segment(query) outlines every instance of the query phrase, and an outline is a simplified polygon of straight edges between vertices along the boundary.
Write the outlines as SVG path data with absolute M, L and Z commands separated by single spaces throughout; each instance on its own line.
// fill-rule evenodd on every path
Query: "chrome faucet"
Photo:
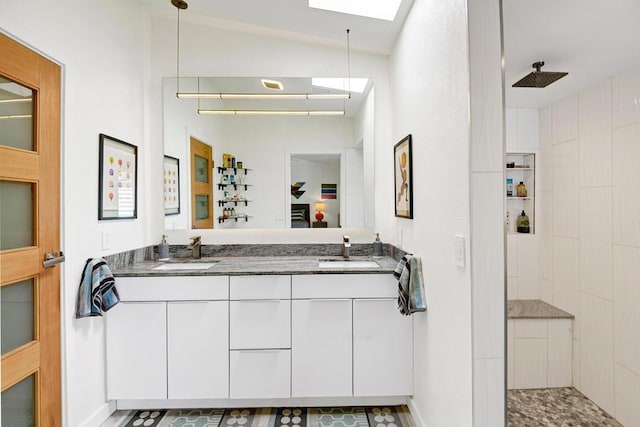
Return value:
M 350 241 L 350 237 L 347 235 L 343 235 L 343 241 L 342 254 L 343 258 L 348 259 L 349 259 L 349 254 L 351 245 Z
M 201 236 L 193 236 L 189 238 L 193 241 L 187 246 L 188 249 L 192 249 L 192 255 L 194 259 L 200 259 L 201 257 Z

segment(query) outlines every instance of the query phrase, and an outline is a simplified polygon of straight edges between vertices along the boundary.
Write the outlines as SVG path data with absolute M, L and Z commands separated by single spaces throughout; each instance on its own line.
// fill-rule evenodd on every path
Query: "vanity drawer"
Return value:
M 230 398 L 288 398 L 291 394 L 290 389 L 291 379 L 290 372 L 291 350 L 238 350 L 230 352 Z
M 228 300 L 229 276 L 155 276 L 153 277 L 115 277 L 116 285 L 121 301 L 144 301 L 217 300 Z
M 398 296 L 398 283 L 392 274 L 317 274 L 315 275 L 296 275 L 292 276 L 292 299 L 325 298 L 393 298 Z
M 266 299 L 289 299 L 291 296 L 291 276 L 287 275 L 260 275 L 256 276 L 230 276 L 230 300 L 245 300 L 249 299 L 253 300 Z
M 243 300 L 243 301 L 230 301 L 230 349 L 277 349 L 290 348 L 290 340 L 291 300 Z

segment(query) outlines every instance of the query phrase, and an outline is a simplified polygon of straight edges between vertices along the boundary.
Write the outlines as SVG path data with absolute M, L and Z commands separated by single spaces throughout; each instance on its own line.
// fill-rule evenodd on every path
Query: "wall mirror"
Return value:
M 165 217 L 165 230 L 200 228 L 229 229 L 354 228 L 371 228 L 373 224 L 374 96 L 373 82 L 366 79 L 331 79 L 317 80 L 310 77 L 231 77 L 194 78 L 164 78 L 163 85 L 164 154 L 179 160 L 180 170 L 180 213 Z M 192 153 L 194 139 L 210 147 L 212 164 L 209 185 L 211 196 L 204 197 L 191 186 L 191 173 L 197 173 Z M 343 93 L 351 85 L 351 99 L 317 99 L 329 94 Z M 274 93 L 296 93 L 289 99 L 275 99 L 268 96 Z M 244 99 L 243 94 L 265 94 L 265 99 Z M 267 88 L 273 80 L 285 86 L 282 90 Z M 202 222 L 203 211 L 209 213 L 211 222 Z M 262 114 L 263 110 L 276 110 L 281 113 Z M 192 94 L 205 94 L 210 97 L 197 97 Z

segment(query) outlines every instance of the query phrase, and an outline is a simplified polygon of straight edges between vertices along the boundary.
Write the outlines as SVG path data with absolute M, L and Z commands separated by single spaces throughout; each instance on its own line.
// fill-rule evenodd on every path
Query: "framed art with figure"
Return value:
M 413 219 L 413 214 L 412 198 L 413 193 L 412 180 L 412 136 L 409 134 L 394 146 L 394 159 L 395 203 L 395 216 L 404 218 Z

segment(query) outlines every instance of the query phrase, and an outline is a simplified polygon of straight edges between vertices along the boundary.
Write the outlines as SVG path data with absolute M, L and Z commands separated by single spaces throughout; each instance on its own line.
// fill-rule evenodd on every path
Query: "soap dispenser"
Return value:
M 383 244 L 381 240 L 380 241 L 379 233 L 376 233 L 376 238 L 373 243 L 373 256 L 376 257 L 382 257 L 383 255 Z
M 163 235 L 161 243 L 158 246 L 158 253 L 159 261 L 165 261 L 169 260 L 169 246 L 166 241 L 166 235 Z
M 529 218 L 526 214 L 524 210 L 523 209 L 520 215 L 517 220 L 517 232 L 520 233 L 530 233 L 530 225 Z

